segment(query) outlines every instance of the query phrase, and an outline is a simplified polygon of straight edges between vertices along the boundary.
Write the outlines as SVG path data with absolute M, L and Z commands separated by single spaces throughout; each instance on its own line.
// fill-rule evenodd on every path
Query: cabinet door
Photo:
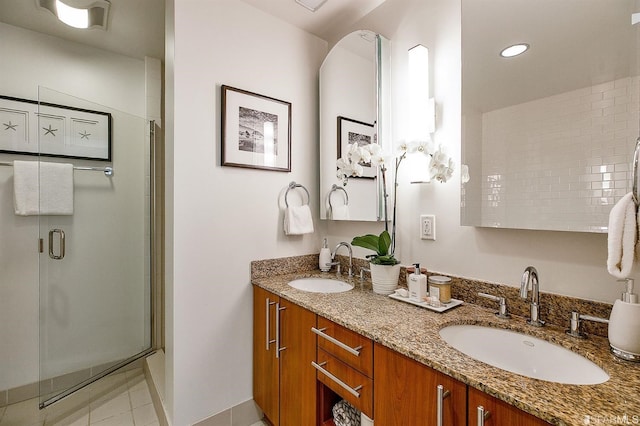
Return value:
M 253 388 L 254 400 L 274 426 L 279 424 L 279 360 L 275 354 L 275 341 L 276 329 L 275 325 L 276 311 L 276 305 L 279 301 L 278 297 L 259 287 L 254 286 L 253 346 Z
M 448 395 L 442 399 L 442 425 L 451 426 L 466 426 L 466 385 L 456 380 L 381 345 L 376 344 L 374 348 L 374 421 L 376 425 L 391 426 L 411 426 L 438 425 L 438 387 L 440 384 Z
M 280 307 L 280 426 L 313 426 L 316 421 L 316 374 L 311 362 L 315 360 L 316 354 L 316 336 L 310 329 L 316 326 L 316 315 L 308 310 L 281 298 Z
M 474 388 L 469 387 L 468 396 L 468 401 L 469 411 L 468 409 L 469 426 L 475 426 L 479 424 L 478 419 L 478 407 L 483 406 L 485 414 L 484 426 L 499 426 L 503 425 L 516 426 L 539 426 L 548 425 L 548 423 L 529 414 L 496 398 L 486 394 Z

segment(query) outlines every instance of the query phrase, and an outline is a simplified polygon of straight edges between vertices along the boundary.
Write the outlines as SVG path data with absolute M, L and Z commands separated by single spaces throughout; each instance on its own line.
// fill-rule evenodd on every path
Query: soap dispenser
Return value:
M 330 271 L 331 267 L 331 253 L 328 247 L 327 238 L 324 238 L 322 247 L 320 251 L 319 258 L 319 268 L 322 272 L 326 272 Z
M 634 279 L 620 280 L 626 283 L 626 291 L 622 293 L 621 299 L 615 301 L 609 320 L 608 335 L 612 353 L 616 356 L 625 360 L 636 362 L 640 362 L 640 304 L 638 300 L 638 295 L 634 293 Z
M 409 276 L 409 281 L 408 285 L 409 289 L 409 300 L 416 302 L 423 302 L 427 294 L 427 279 L 426 275 L 420 273 L 420 265 L 416 262 L 414 273 Z

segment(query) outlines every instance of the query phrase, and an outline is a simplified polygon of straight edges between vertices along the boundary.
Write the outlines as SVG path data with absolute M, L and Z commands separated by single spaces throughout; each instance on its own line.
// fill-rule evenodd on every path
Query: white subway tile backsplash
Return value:
M 525 223 L 539 224 L 541 228 L 548 228 L 547 224 L 562 221 L 565 229 L 588 228 L 601 231 L 608 218 L 610 207 L 630 189 L 630 162 L 639 128 L 638 117 L 638 78 L 625 78 L 483 114 L 483 150 L 482 157 L 483 223 L 506 224 L 519 227 L 512 219 L 512 212 Z M 581 213 L 588 213 L 585 219 L 577 220 Z M 509 219 L 503 215 L 509 210 Z

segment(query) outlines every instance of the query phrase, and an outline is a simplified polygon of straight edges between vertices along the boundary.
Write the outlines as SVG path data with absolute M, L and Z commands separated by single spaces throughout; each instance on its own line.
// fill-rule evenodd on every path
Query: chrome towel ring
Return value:
M 329 207 L 331 211 L 333 208 L 331 201 L 331 197 L 333 193 L 339 190 L 343 192 L 344 192 L 345 202 L 344 204 L 347 205 L 349 204 L 349 199 L 347 191 L 342 187 L 335 184 L 333 184 L 328 196 Z
M 287 198 L 289 191 L 296 188 L 302 188 L 306 193 L 307 197 L 307 201 L 306 205 L 310 203 L 310 194 L 308 190 L 302 185 L 297 183 L 293 180 L 288 186 L 287 190 L 286 190 L 284 198 L 286 207 L 290 207 L 289 206 Z

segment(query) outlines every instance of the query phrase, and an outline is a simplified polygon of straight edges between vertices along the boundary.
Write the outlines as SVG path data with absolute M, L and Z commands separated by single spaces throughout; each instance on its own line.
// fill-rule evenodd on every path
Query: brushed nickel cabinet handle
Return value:
M 491 416 L 491 412 L 489 411 L 485 411 L 484 407 L 482 406 L 478 406 L 477 409 L 477 426 L 484 426 L 485 424 L 485 420 L 489 419 Z
M 356 356 L 359 356 L 363 346 L 360 346 L 353 348 L 331 336 L 325 333 L 326 328 L 318 329 L 312 326 L 311 331 L 319 336 L 331 342 L 345 350 Z
M 360 394 L 358 391 L 362 389 L 362 384 L 354 388 L 351 387 L 324 368 L 322 367 L 326 365 L 326 361 L 320 364 L 316 364 L 318 363 L 312 361 L 311 363 L 313 367 L 328 377 L 333 381 L 343 388 L 349 392 L 357 398 L 360 398 Z
M 276 303 L 276 331 L 275 342 L 276 354 L 276 358 L 280 358 L 279 357 L 280 352 L 287 349 L 286 347 L 280 347 L 280 312 L 286 309 L 286 307 L 280 307 L 280 303 Z
M 443 413 L 444 399 L 450 396 L 450 391 L 444 389 L 443 385 L 438 385 L 437 388 L 437 426 L 443 426 Z
M 273 340 L 270 339 L 270 306 L 275 305 L 275 302 L 271 302 L 269 298 L 266 298 L 266 322 L 265 320 L 266 328 L 266 350 L 269 351 L 269 348 L 270 344 L 275 342 L 275 339 Z

